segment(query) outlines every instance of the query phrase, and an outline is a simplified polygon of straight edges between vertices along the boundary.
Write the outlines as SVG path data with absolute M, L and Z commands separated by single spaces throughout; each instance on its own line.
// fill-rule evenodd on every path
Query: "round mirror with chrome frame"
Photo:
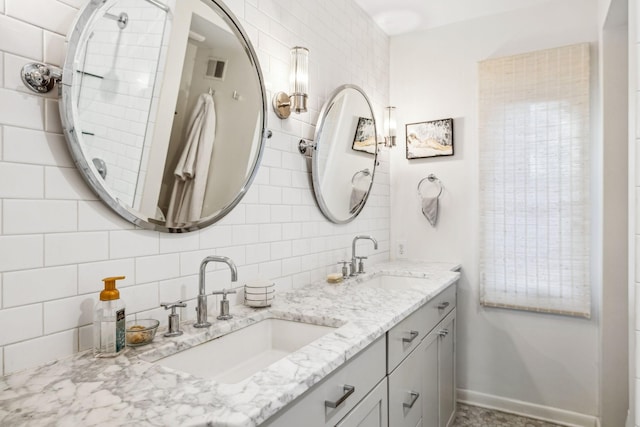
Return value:
M 68 39 L 67 57 L 62 71 L 60 114 L 65 135 L 75 163 L 84 178 L 97 195 L 120 216 L 140 227 L 164 232 L 181 233 L 203 228 L 221 219 L 235 207 L 246 193 L 257 172 L 267 136 L 266 96 L 263 78 L 254 48 L 236 18 L 221 1 L 212 0 L 90 0 L 78 16 Z
M 378 150 L 375 117 L 370 101 L 362 89 L 355 85 L 346 84 L 337 88 L 329 97 L 321 109 L 314 137 L 315 142 L 312 157 L 312 180 L 316 202 L 326 218 L 335 223 L 347 223 L 355 219 L 364 207 L 371 191 L 375 174 Z

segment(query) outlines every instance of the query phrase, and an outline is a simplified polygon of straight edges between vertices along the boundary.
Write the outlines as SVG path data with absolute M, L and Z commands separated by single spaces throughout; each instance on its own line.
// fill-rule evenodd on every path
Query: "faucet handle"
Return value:
M 223 300 L 226 300 L 228 294 L 234 294 L 238 292 L 234 289 L 223 289 L 219 291 L 214 291 L 210 294 L 215 295 L 221 295 L 223 296 Z
M 179 315 L 176 311 L 176 308 L 181 307 L 183 308 L 187 306 L 187 304 L 180 300 L 172 303 L 161 303 L 160 305 L 166 309 L 166 310 L 171 309 L 171 312 L 168 317 L 168 330 L 163 335 L 166 337 L 173 337 L 182 335 L 184 333 L 180 329 L 180 320 Z
M 359 260 L 358 270 L 358 274 L 362 274 L 365 273 L 364 268 L 364 262 L 362 262 L 366 259 L 368 259 L 368 257 L 364 256 L 356 256 L 358 257 L 354 257 Z
M 342 273 L 343 279 L 345 279 L 349 277 L 349 269 L 348 265 L 350 264 L 350 261 L 346 260 L 342 260 L 336 263 L 338 264 L 342 264 Z
M 178 301 L 170 303 L 166 302 L 160 303 L 161 306 L 167 310 L 171 309 L 172 310 L 172 314 L 175 314 L 175 309 L 179 307 L 182 308 L 187 307 L 187 304 L 182 301 L 183 300 L 178 300 Z
M 233 316 L 229 312 L 229 302 L 227 299 L 227 294 L 232 294 L 238 292 L 234 289 L 223 289 L 220 291 L 213 291 L 211 295 L 223 295 L 223 298 L 220 302 L 220 313 L 217 319 L 222 320 L 230 320 Z

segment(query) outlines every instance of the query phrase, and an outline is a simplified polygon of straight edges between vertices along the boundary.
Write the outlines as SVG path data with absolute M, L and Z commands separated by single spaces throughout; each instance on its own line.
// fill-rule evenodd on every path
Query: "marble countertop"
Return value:
M 210 328 L 194 329 L 190 322 L 183 325 L 184 335 L 176 338 L 164 338 L 160 331 L 151 345 L 131 349 L 114 359 L 95 359 L 91 352 L 86 352 L 39 367 L 0 378 L 0 425 L 30 425 L 88 426 L 95 425 L 159 425 L 255 426 L 266 420 L 362 350 L 419 307 L 459 279 L 459 265 L 450 263 L 432 263 L 404 261 L 380 264 L 371 267 L 371 272 L 338 284 L 316 283 L 280 294 L 270 308 L 259 309 L 237 306 L 230 308 L 235 317 L 228 321 L 215 320 Z M 224 384 L 160 366 L 153 361 L 267 318 L 293 320 L 336 327 L 335 331 L 326 335 L 237 384 Z M 398 291 L 369 287 L 362 283 L 382 273 L 425 278 L 425 288 Z

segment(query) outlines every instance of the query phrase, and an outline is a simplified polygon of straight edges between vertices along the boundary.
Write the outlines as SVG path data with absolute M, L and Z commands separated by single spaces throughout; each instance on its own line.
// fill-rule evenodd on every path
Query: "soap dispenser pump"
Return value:
M 116 281 L 125 279 L 125 276 L 103 278 L 104 288 L 100 293 L 100 301 L 96 304 L 94 314 L 94 355 L 97 357 L 113 357 L 119 355 L 125 348 L 125 328 L 126 318 L 124 302 L 120 298 L 119 292 L 116 288 Z

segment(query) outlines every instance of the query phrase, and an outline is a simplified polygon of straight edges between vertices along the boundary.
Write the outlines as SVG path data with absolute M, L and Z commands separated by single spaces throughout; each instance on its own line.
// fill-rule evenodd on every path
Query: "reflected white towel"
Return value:
M 353 214 L 358 210 L 363 203 L 366 195 L 368 191 L 355 188 L 353 188 L 350 197 L 350 205 L 349 203 L 350 208 L 349 212 Z
M 208 93 L 204 93 L 199 96 L 194 109 L 189 119 L 185 146 L 174 172 L 175 179 L 167 216 L 167 225 L 175 227 L 199 220 L 202 215 L 202 210 L 207 182 L 209 169 L 215 136 L 216 120 L 213 98 Z
M 435 227 L 437 222 L 438 214 L 438 197 L 422 197 L 422 212 L 432 226 Z

